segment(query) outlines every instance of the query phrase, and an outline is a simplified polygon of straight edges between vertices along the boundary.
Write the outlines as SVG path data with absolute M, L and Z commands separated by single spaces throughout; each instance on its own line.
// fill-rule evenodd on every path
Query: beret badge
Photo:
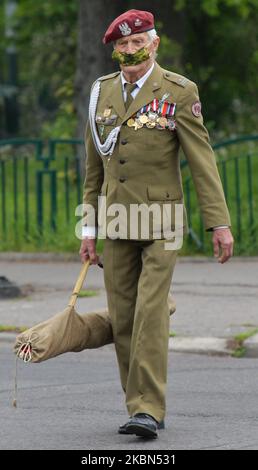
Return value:
M 131 29 L 128 24 L 127 22 L 124 22 L 120 24 L 119 27 L 120 30 L 122 35 L 125 36 L 130 35 L 132 30 Z

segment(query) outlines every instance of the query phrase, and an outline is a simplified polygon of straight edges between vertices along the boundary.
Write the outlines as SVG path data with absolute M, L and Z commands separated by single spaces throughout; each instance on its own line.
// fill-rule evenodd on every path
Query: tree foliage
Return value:
M 49 0 L 38 2 L 31 0 L 20 0 L 17 5 L 14 26 L 16 41 L 18 61 L 19 101 L 21 112 L 20 133 L 24 135 L 47 134 L 51 128 L 52 134 L 64 137 L 75 131 L 75 113 L 71 105 L 71 96 L 73 92 L 73 81 L 76 64 L 76 36 L 77 30 L 76 26 L 78 5 L 76 1 L 63 0 L 62 2 L 53 2 Z M 60 126 L 59 119 L 63 125 Z
M 80 65 L 77 59 L 78 25 L 91 31 L 96 28 L 96 35 L 101 38 L 112 14 L 116 15 L 130 8 L 149 9 L 155 14 L 157 29 L 162 40 L 157 61 L 164 67 L 182 74 L 197 82 L 203 104 L 204 115 L 209 128 L 216 138 L 239 133 L 254 133 L 257 127 L 258 77 L 256 72 L 258 63 L 258 0 L 152 0 L 124 1 L 108 2 L 104 0 L 95 0 L 104 16 L 97 20 L 87 14 L 78 22 L 79 4 L 90 4 L 91 0 L 63 0 L 62 2 L 25 0 L 19 0 L 14 26 L 18 51 L 19 75 L 19 100 L 21 112 L 20 135 L 61 136 L 74 136 L 77 116 L 82 119 L 76 104 L 80 102 L 80 93 L 76 86 L 76 74 Z M 106 74 L 114 69 L 113 61 L 98 61 L 99 54 L 104 46 L 94 38 L 94 47 L 91 47 L 91 64 L 96 63 L 96 75 Z M 0 3 L 0 86 L 4 82 L 6 73 L 3 0 Z M 87 44 L 85 44 L 85 57 L 87 57 Z M 85 69 L 80 77 L 80 82 L 85 74 Z

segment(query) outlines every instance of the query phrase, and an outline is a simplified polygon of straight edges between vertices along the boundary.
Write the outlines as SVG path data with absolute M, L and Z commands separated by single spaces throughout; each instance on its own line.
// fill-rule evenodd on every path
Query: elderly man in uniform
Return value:
M 206 230 L 213 232 L 214 254 L 222 264 L 232 256 L 233 238 L 230 229 L 231 223 L 215 159 L 203 121 L 197 86 L 189 79 L 160 67 L 155 59 L 160 40 L 156 33 L 152 13 L 138 10 L 130 10 L 117 17 L 110 25 L 103 38 L 104 44 L 112 42 L 114 47 L 112 57 L 119 62 L 121 70 L 98 78 L 92 87 L 89 114 L 85 139 L 87 159 L 84 187 L 84 203 L 93 207 L 97 215 L 99 194 L 106 198 L 106 209 L 99 208 L 99 221 L 88 222 L 86 218 L 80 251 L 82 262 L 89 258 L 93 264 L 98 262 L 95 242 L 97 231 L 103 228 L 103 213 L 108 213 L 105 224 L 114 222 L 116 213 L 112 208 L 119 204 L 126 208 L 119 220 L 121 231 L 109 230 L 104 241 L 104 276 L 119 371 L 129 417 L 128 422 L 118 428 L 120 433 L 155 438 L 158 434 L 158 429 L 163 428 L 166 409 L 166 393 L 169 329 L 169 312 L 167 299 L 177 255 L 180 248 L 166 249 L 165 228 L 176 234 L 175 227 L 180 227 L 183 233 L 187 233 L 187 219 L 184 206 L 182 222 L 176 225 L 175 214 L 176 204 L 183 204 L 183 194 L 180 170 L 179 150 L 180 145 L 188 161 L 195 186 Z M 148 236 L 144 227 L 135 227 L 135 221 L 130 220 L 130 206 L 144 204 L 150 208 L 154 202 L 161 210 L 169 206 L 169 217 L 161 220 L 161 232 L 154 230 L 154 218 L 148 221 Z

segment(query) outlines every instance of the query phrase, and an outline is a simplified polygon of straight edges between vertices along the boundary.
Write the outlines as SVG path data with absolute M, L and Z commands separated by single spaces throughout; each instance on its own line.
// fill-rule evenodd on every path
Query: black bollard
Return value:
M 18 297 L 22 295 L 21 291 L 16 285 L 11 282 L 4 276 L 0 276 L 0 299 L 6 299 L 11 298 Z

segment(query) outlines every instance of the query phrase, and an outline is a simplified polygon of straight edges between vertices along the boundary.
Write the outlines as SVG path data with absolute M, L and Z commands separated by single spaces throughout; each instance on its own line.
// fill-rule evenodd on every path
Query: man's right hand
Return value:
M 99 262 L 99 258 L 96 252 L 96 240 L 97 239 L 88 237 L 82 240 L 80 249 L 79 253 L 81 257 L 81 261 L 84 262 L 90 259 L 91 264 L 98 264 Z

